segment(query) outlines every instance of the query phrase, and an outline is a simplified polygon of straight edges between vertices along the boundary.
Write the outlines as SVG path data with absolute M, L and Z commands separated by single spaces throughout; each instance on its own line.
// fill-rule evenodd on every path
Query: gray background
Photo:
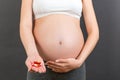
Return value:
M 119 77 L 120 71 L 120 62 L 119 64 L 120 58 L 120 36 L 119 38 L 120 30 L 120 9 L 119 11 L 120 5 L 120 0 L 93 0 L 96 14 L 98 21 L 100 32 L 100 39 L 97 46 L 96 47 L 89 57 L 88 57 L 86 61 L 87 73 L 87 80 L 120 80 L 120 75 Z M 20 12 L 21 0 L 0 0 L 0 80 L 26 80 L 26 73 L 27 69 L 24 63 L 24 62 L 26 58 L 26 54 L 24 49 L 21 43 L 19 35 L 19 20 Z M 85 35 L 86 37 L 86 34 L 84 26 L 83 17 L 81 23 Z

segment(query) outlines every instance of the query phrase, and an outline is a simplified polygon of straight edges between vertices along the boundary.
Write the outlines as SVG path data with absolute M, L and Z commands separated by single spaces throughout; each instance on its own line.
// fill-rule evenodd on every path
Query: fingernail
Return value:
M 49 66 L 46 67 L 51 68 Z
M 58 62 L 60 60 L 55 60 L 55 62 Z

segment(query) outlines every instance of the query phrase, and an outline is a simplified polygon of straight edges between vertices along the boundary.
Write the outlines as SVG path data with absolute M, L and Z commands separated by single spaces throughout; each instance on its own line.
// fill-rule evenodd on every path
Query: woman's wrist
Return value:
M 76 59 L 78 62 L 79 68 L 83 63 L 83 61 L 79 59 Z
M 26 50 L 27 56 L 39 55 L 39 52 L 36 50 Z
M 27 52 L 27 56 L 40 56 L 38 52 Z

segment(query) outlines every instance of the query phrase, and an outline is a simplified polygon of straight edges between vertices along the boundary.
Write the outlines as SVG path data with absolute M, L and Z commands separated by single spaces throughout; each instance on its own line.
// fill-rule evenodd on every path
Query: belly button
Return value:
M 62 45 L 62 41 L 59 41 L 59 44 Z

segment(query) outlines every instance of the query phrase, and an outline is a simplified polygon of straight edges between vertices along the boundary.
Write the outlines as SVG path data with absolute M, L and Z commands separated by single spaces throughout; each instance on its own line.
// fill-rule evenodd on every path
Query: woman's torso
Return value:
M 44 60 L 54 60 L 60 58 L 68 58 L 72 57 L 73 58 L 77 57 L 83 46 L 84 42 L 84 40 L 82 32 L 80 26 L 80 19 L 63 14 L 53 14 L 45 16 L 44 16 L 40 18 L 34 20 L 34 27 L 33 25 L 34 32 L 33 32 L 35 39 L 37 47 L 41 57 L 43 57 Z M 52 0 L 54 1 L 56 0 Z M 59 0 L 61 1 L 63 0 Z

